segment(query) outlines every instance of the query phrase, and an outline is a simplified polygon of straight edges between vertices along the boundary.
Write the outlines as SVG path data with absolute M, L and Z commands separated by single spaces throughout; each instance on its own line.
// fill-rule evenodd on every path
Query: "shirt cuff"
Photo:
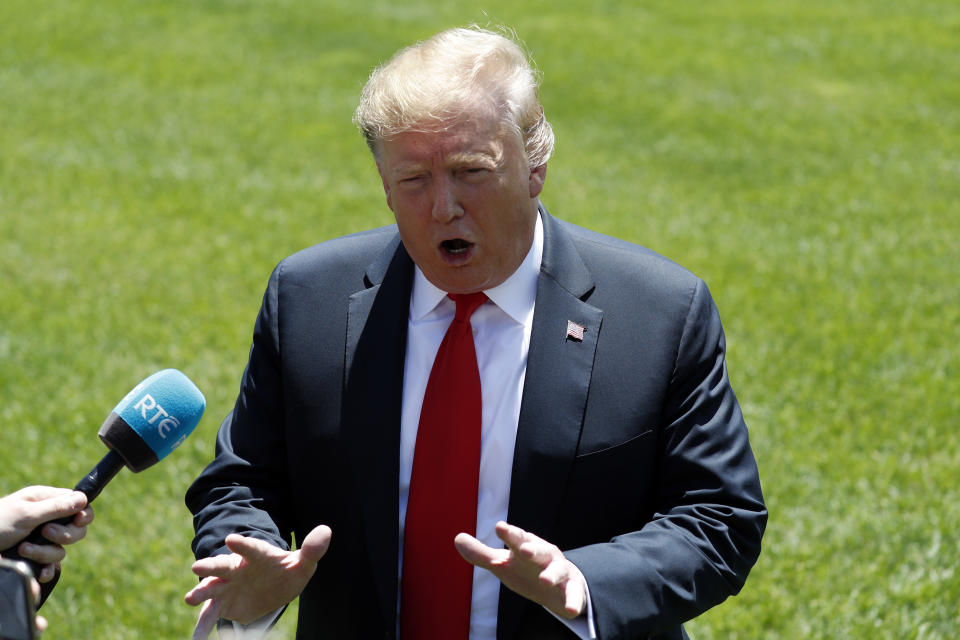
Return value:
M 234 621 L 226 619 L 219 620 L 218 629 L 222 632 L 228 630 L 222 637 L 229 638 L 232 640 L 258 640 L 265 637 L 268 632 L 276 622 L 287 607 L 283 607 L 275 611 L 269 613 L 257 620 L 249 624 L 244 625 Z
M 588 585 L 585 584 L 586 594 L 586 614 L 573 619 L 566 619 L 545 608 L 549 612 L 582 640 L 596 640 L 596 635 L 592 602 Z

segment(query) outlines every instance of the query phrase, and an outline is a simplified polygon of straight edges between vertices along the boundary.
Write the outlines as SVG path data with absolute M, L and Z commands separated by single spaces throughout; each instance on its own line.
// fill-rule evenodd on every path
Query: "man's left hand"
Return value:
M 571 620 L 583 614 L 586 608 L 587 589 L 585 578 L 578 568 L 564 556 L 558 547 L 520 528 L 501 521 L 496 524 L 496 534 L 506 545 L 506 549 L 494 549 L 484 544 L 469 534 L 461 533 L 455 539 L 456 550 L 471 564 L 491 571 L 502 583 L 515 592 L 545 607 L 557 615 Z

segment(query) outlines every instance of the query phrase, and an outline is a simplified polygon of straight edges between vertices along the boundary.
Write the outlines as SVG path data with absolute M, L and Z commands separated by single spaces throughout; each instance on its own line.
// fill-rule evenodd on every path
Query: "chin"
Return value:
M 470 281 L 454 280 L 448 279 L 441 285 L 436 285 L 441 289 L 449 293 L 462 294 L 467 294 L 482 291 L 488 287 L 483 283 L 472 282 Z
M 441 267 L 428 270 L 420 267 L 429 282 L 438 288 L 449 293 L 470 293 L 484 290 L 484 284 L 475 277 L 471 277 L 464 267 L 451 267 L 443 264 Z
M 449 283 L 447 285 L 438 287 L 446 292 L 456 294 L 467 294 L 481 291 L 485 288 L 482 286 L 477 286 Z

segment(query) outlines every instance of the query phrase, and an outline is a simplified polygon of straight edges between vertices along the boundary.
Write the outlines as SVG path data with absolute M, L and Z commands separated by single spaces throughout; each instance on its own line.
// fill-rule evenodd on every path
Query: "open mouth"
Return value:
M 466 254 L 473 245 L 474 244 L 465 240 L 457 238 L 457 239 L 446 240 L 441 243 L 441 247 L 447 254 L 455 256 Z

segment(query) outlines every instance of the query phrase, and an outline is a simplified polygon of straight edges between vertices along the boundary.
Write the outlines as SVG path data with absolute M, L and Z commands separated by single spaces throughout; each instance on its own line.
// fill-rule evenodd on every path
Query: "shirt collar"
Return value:
M 484 291 L 487 297 L 519 324 L 524 324 L 530 321 L 534 306 L 543 250 L 543 225 L 538 211 L 535 226 L 533 242 L 523 261 L 514 273 L 498 286 Z M 430 283 L 416 264 L 410 306 L 410 320 L 415 321 L 421 320 L 444 300 L 447 293 Z

